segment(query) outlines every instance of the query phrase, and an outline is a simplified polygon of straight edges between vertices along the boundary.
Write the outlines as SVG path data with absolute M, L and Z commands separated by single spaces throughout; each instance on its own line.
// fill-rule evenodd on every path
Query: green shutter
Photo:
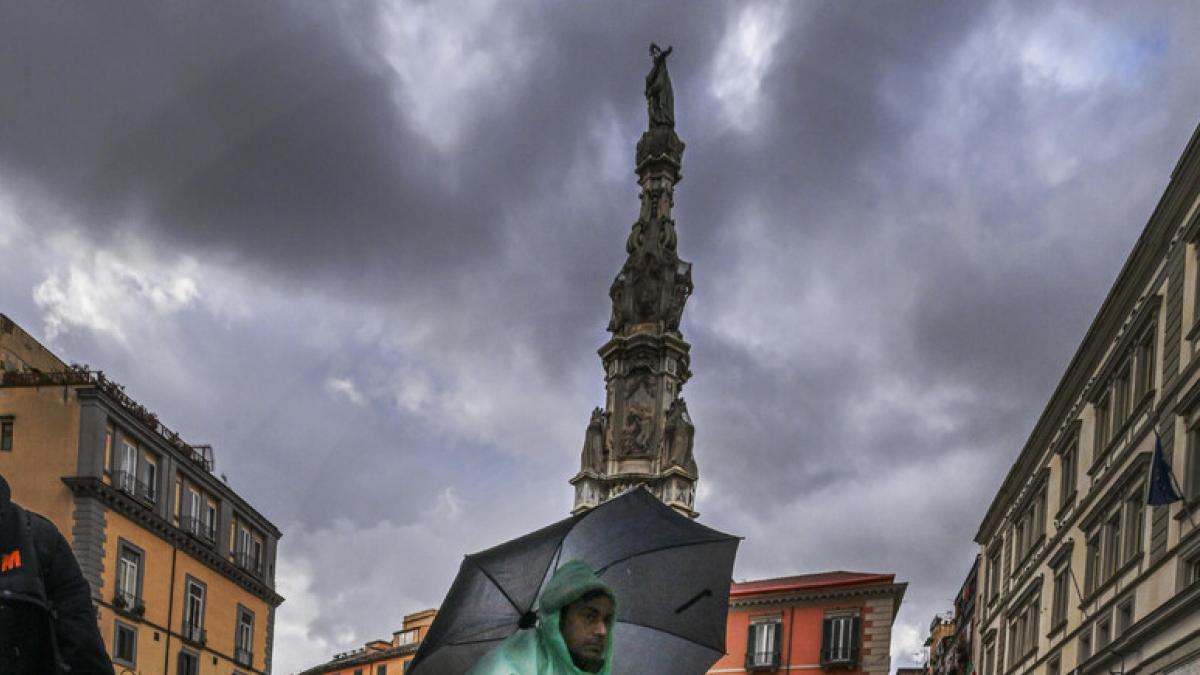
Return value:
M 859 658 L 861 623 L 860 617 L 855 616 L 851 618 L 850 629 L 850 658 L 852 662 L 856 663 L 860 660 Z

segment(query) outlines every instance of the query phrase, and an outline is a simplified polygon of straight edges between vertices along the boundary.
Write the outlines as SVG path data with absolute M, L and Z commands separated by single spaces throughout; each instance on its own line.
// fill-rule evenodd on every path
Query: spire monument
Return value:
M 640 187 L 640 213 L 626 241 L 627 259 L 611 285 L 612 317 L 608 327 L 613 337 L 598 350 L 605 371 L 606 405 L 593 411 L 586 430 L 580 470 L 569 482 L 575 487 L 574 513 L 592 508 L 630 488 L 643 484 L 665 504 L 694 519 L 695 486 L 699 475 L 693 452 L 694 427 L 680 392 L 689 378 L 690 348 L 679 329 L 685 303 L 692 292 L 691 264 L 678 258 L 677 237 L 672 211 L 675 185 L 683 178 L 680 172 L 684 145 L 674 130 L 673 90 L 665 61 L 673 49 L 650 44 L 652 66 L 645 84 L 649 124 L 636 146 L 635 168 Z

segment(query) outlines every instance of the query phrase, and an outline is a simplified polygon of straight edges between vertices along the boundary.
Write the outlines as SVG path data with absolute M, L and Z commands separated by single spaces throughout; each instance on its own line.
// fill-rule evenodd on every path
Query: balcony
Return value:
M 772 672 L 779 669 L 781 655 L 779 651 L 750 651 L 746 654 L 744 666 L 747 672 Z
M 188 642 L 199 645 L 204 645 L 206 642 L 206 632 L 200 624 L 189 622 L 183 622 L 181 630 L 181 637 Z
M 242 666 L 251 667 L 253 662 L 253 655 L 250 650 L 238 647 L 234 650 L 234 658 L 235 662 Z
M 249 551 L 237 551 L 235 554 L 235 562 L 237 566 L 257 576 L 262 576 L 262 561 L 253 553 Z
M 821 664 L 822 668 L 833 667 L 852 669 L 857 665 L 857 650 L 848 646 L 840 648 L 821 649 Z
M 113 483 L 116 488 L 147 504 L 152 505 L 156 502 L 156 493 L 153 485 L 138 479 L 136 475 L 130 472 L 122 470 L 119 470 L 113 473 Z
M 141 598 L 133 593 L 117 589 L 112 600 L 112 604 L 117 611 L 138 616 L 142 616 L 145 611 L 145 607 Z
M 211 546 L 215 543 L 215 528 L 211 527 L 199 518 L 187 516 L 183 516 L 180 520 L 180 527 L 182 530 L 206 543 Z

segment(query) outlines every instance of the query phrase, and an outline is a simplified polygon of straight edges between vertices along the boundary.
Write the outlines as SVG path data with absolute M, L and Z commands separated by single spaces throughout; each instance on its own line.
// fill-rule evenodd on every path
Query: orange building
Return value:
M 361 648 L 335 655 L 329 662 L 304 671 L 298 675 L 403 675 L 437 614 L 436 609 L 429 609 L 404 616 L 402 629 L 393 633 L 391 640 L 375 640 L 367 643 Z
M 726 653 L 708 673 L 766 673 L 806 670 L 838 671 L 847 675 L 886 675 L 890 670 L 890 643 L 893 622 L 908 584 L 895 582 L 894 575 L 838 571 L 745 582 L 734 582 L 730 592 L 730 608 L 727 622 Z

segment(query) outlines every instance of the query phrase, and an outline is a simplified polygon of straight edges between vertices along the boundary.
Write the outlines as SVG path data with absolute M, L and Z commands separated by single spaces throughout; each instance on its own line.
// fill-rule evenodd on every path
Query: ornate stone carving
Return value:
M 666 60 L 673 50 L 669 45 L 665 52 L 652 42 L 649 49 L 652 60 L 652 68 L 646 77 L 645 94 L 647 100 L 649 124 L 650 128 L 662 126 L 670 128 L 674 128 L 674 110 L 673 89 L 667 68 Z
M 621 440 L 620 457 L 646 456 L 652 453 L 651 441 L 654 437 L 654 418 L 657 388 L 657 377 L 648 373 L 628 380 Z
M 581 455 L 581 470 L 603 473 L 606 464 L 608 452 L 605 442 L 607 421 L 608 414 L 598 407 L 593 410 L 585 435 L 585 439 Z
M 678 466 L 693 475 L 697 475 L 697 469 L 693 455 L 694 435 L 695 429 L 687 410 L 685 399 L 679 398 L 673 401 L 667 413 L 665 436 L 666 444 L 667 466 Z

